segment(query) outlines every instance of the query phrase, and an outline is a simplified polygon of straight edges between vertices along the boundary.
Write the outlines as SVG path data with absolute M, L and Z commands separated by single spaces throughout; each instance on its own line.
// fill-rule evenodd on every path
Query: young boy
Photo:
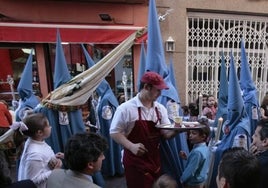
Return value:
M 206 142 L 210 134 L 210 129 L 208 125 L 202 125 L 202 128 L 201 128 L 190 130 L 189 139 L 190 143 L 193 144 L 193 148 L 189 154 L 188 158 L 185 152 L 183 151 L 180 152 L 180 157 L 187 160 L 185 168 L 181 177 L 180 180 L 184 188 L 202 188 L 207 178 L 207 175 L 209 167 L 209 150 L 207 146 Z

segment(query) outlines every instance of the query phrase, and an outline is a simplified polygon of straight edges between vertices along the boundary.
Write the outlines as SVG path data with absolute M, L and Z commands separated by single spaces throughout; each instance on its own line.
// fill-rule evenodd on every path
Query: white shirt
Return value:
M 161 120 L 161 122 L 156 123 L 159 124 L 170 124 L 170 122 L 168 118 L 167 109 L 161 104 L 156 101 L 154 103 L 153 107 L 149 108 L 145 107 L 141 102 L 139 98 L 140 93 L 139 95 L 138 93 L 135 97 L 123 103 L 118 107 L 117 108 L 110 126 L 110 132 L 111 134 L 116 133 L 121 133 L 125 135 L 126 136 L 130 133 L 134 126 L 135 122 L 139 118 L 138 111 L 138 107 L 141 107 L 141 116 L 142 120 L 154 121 L 155 123 L 157 120 L 157 116 L 156 112 L 155 107 L 157 107 Z
M 46 188 L 46 182 L 49 175 L 51 174 L 52 170 L 48 167 L 48 163 L 50 159 L 55 157 L 55 154 L 49 145 L 44 141 L 37 141 L 30 138 L 28 138 L 25 144 L 23 152 L 21 158 L 19 168 L 18 176 L 18 180 L 30 179 L 36 184 L 37 188 Z

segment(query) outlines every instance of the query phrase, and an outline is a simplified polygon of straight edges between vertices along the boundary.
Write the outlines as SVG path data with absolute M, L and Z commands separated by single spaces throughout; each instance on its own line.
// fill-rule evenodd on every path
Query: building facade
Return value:
M 227 67 L 229 67 L 230 51 L 234 56 L 237 69 L 240 70 L 240 42 L 242 38 L 244 39 L 247 56 L 253 79 L 258 91 L 260 102 L 267 91 L 267 54 L 266 50 L 268 28 L 267 27 L 267 19 L 268 1 L 264 0 L 240 0 L 234 1 L 228 0 L 224 1 L 216 0 L 174 0 L 172 1 L 158 1 L 158 5 L 159 11 L 163 12 L 167 9 L 173 9 L 166 19 L 166 23 L 162 23 L 163 35 L 163 39 L 167 39 L 171 35 L 175 41 L 176 48 L 174 53 L 172 54 L 174 63 L 176 79 L 179 87 L 179 92 L 182 103 L 187 104 L 195 101 L 200 93 L 212 94 L 217 97 L 219 85 L 219 70 L 221 55 L 223 51 Z
M 108 53 L 131 33 L 147 25 L 148 0 L 87 0 L 73 1 L 69 0 L 39 1 L 10 1 L 0 0 L 0 52 L 1 62 L 0 79 L 5 83 L 7 75 L 12 75 L 17 83 L 23 68 L 23 63 L 27 57 L 27 52 L 22 53 L 20 49 L 35 49 L 35 64 L 33 72 L 36 77 L 35 86 L 44 97 L 52 90 L 54 58 L 56 35 L 56 29 L 60 30 L 62 40 L 65 44 L 64 48 L 67 61 L 70 67 L 70 72 L 76 74 L 84 70 L 85 60 L 79 48 L 80 43 L 86 44 L 89 51 L 96 61 Z M 229 67 L 230 51 L 234 54 L 238 70 L 240 66 L 240 40 L 244 39 L 252 77 L 258 90 L 260 102 L 267 90 L 267 57 L 266 53 L 267 35 L 267 20 L 268 0 L 224 0 L 156 0 L 157 8 L 162 34 L 163 46 L 171 36 L 175 43 L 175 50 L 171 52 L 166 52 L 166 64 L 172 59 L 181 102 L 183 105 L 195 101 L 199 94 L 205 94 L 218 95 L 221 52 L 223 52 L 227 67 Z M 133 74 L 133 89 L 137 92 L 136 86 L 140 52 L 140 43 L 136 43 L 119 64 L 117 68 L 108 75 L 107 79 L 115 92 L 121 92 L 122 72 L 126 71 L 127 75 Z

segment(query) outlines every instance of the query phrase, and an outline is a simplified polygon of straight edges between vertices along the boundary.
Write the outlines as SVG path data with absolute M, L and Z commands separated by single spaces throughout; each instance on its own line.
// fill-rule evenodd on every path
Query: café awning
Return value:
M 77 43 L 84 43 L 107 44 L 118 44 L 128 37 L 134 32 L 142 28 L 142 27 L 131 26 L 111 25 L 78 25 L 56 24 L 42 24 L 20 23 L 0 23 L 0 42 L 11 42 L 34 43 L 55 43 L 56 34 L 56 30 L 59 29 L 62 37 L 62 42 Z

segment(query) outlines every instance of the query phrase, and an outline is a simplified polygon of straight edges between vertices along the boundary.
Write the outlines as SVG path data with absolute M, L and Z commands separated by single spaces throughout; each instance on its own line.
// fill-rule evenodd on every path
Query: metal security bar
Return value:
M 187 61 L 186 59 L 188 70 L 187 75 L 187 88 L 186 103 L 193 102 L 197 99 L 199 94 L 211 94 L 217 97 L 218 95 L 221 52 L 223 52 L 226 64 L 227 70 L 229 69 L 230 54 L 232 51 L 235 60 L 238 76 L 239 77 L 241 57 L 240 56 L 241 51 L 240 46 L 240 42 L 242 38 L 244 39 L 247 56 L 249 63 L 253 80 L 258 91 L 258 96 L 260 103 L 268 88 L 267 67 L 268 69 L 268 49 L 266 45 L 268 38 L 268 27 L 267 17 L 253 16 L 208 13 L 192 12 L 188 12 L 187 37 Z

